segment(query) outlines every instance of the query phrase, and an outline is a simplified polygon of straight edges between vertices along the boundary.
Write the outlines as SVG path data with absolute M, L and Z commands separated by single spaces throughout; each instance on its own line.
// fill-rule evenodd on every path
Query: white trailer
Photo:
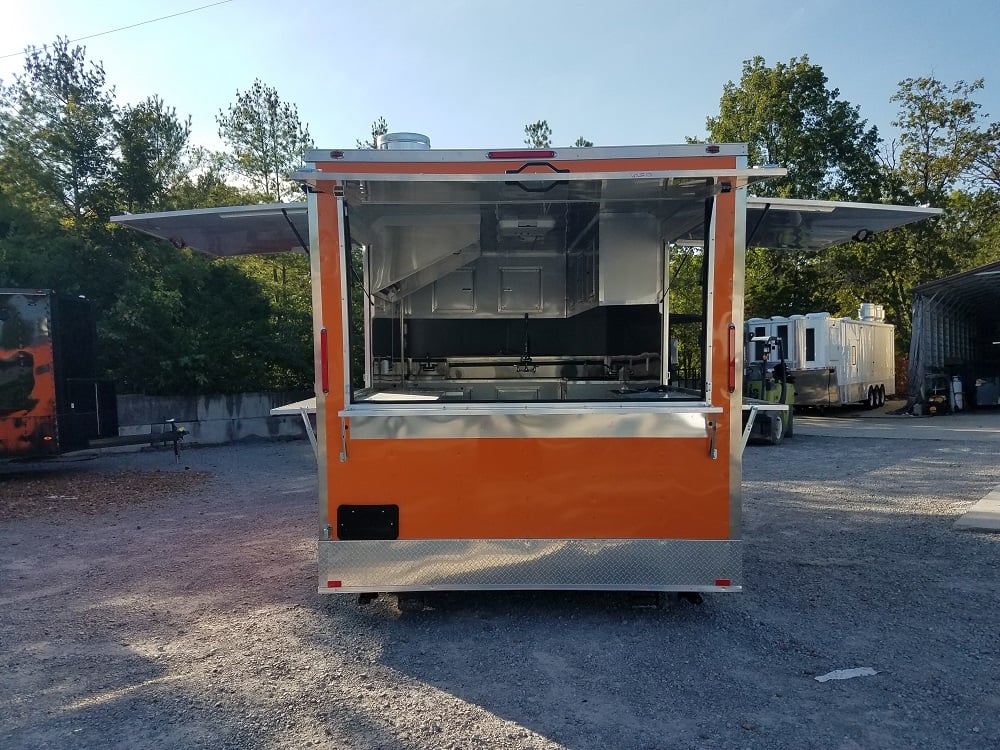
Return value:
M 775 336 L 782 340 L 790 375 L 794 378 L 797 406 L 838 406 L 863 402 L 869 408 L 880 406 L 895 392 L 895 371 L 894 326 L 885 322 L 883 305 L 864 303 L 859 308 L 859 320 L 835 317 L 826 311 L 786 317 L 752 318 L 746 322 L 753 337 Z M 771 362 L 777 356 L 772 351 Z

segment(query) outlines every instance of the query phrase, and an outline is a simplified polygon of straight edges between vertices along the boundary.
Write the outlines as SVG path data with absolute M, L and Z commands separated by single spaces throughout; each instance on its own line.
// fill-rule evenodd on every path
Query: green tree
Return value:
M 216 118 L 219 128 L 219 135 L 231 151 L 230 166 L 239 176 L 248 181 L 251 187 L 271 201 L 287 200 L 299 194 L 299 188 L 288 176 L 301 162 L 304 151 L 312 147 L 308 127 L 301 123 L 296 105 L 283 102 L 275 89 L 256 79 L 248 92 L 237 92 L 235 103 L 231 104 L 226 112 L 220 111 Z
M 366 140 L 357 139 L 357 149 L 377 149 L 379 137 L 388 133 L 388 125 L 384 117 L 380 117 L 376 120 L 372 122 L 371 129 L 370 138 Z
M 240 176 L 247 179 L 255 195 L 243 193 L 244 202 L 285 200 L 299 196 L 299 188 L 287 177 L 301 162 L 303 152 L 312 146 L 307 127 L 300 123 L 296 106 L 281 102 L 276 91 L 257 80 L 248 92 L 237 95 L 237 102 L 229 107 L 228 114 L 219 114 L 220 135 L 232 150 L 230 164 Z M 273 255 L 235 258 L 224 263 L 254 282 L 267 304 L 267 320 L 274 335 L 267 337 L 269 344 L 265 360 L 268 364 L 267 378 L 272 387 L 300 387 L 305 382 L 312 382 L 310 272 L 308 258 L 304 255 L 288 253 Z M 207 155 L 210 171 L 184 186 L 189 196 L 208 190 L 218 194 L 223 186 L 218 161 L 213 166 L 211 155 Z
M 250 259 L 243 266 L 206 257 L 107 223 L 107 216 L 122 209 L 143 211 L 164 208 L 198 208 L 254 202 L 270 197 L 227 184 L 225 156 L 198 149 L 187 151 L 188 124 L 156 96 L 115 113 L 99 66 L 88 66 L 81 48 L 71 49 L 60 40 L 53 51 L 29 54 L 24 74 L 3 90 L 0 141 L 0 286 L 47 288 L 92 299 L 97 312 L 101 371 L 117 380 L 120 392 L 200 393 L 301 387 L 312 382 L 307 272 L 303 255 L 290 260 Z M 295 269 L 306 281 L 294 284 Z
M 867 200 L 877 196 L 879 187 L 878 132 L 860 117 L 858 108 L 841 99 L 839 89 L 828 87 L 828 80 L 821 67 L 810 63 L 807 55 L 769 67 L 760 55 L 744 62 L 740 84 L 730 81 L 723 86 L 719 115 L 707 118 L 706 125 L 711 142 L 747 142 L 751 164 L 777 163 L 788 169 L 788 177 L 761 182 L 755 189 L 758 194 L 794 198 Z
M 978 141 L 970 171 L 969 178 L 972 182 L 982 188 L 996 192 L 1000 192 L 1000 123 L 994 122 L 977 136 Z
M 982 163 L 988 144 L 980 127 L 987 116 L 980 113 L 981 106 L 971 97 L 984 87 L 984 79 L 979 79 L 970 84 L 960 81 L 948 87 L 934 77 L 905 78 L 889 101 L 899 104 L 899 112 L 893 125 L 901 129 L 898 163 L 895 167 L 906 187 L 918 203 L 942 204 L 963 179 L 973 178 L 976 166 Z
M 723 88 L 719 115 L 706 120 L 709 137 L 714 142 L 747 142 L 751 164 L 777 163 L 789 170 L 786 178 L 765 181 L 751 188 L 760 195 L 808 199 L 870 200 L 880 194 L 882 175 L 877 157 L 878 133 L 861 118 L 858 108 L 841 99 L 839 89 L 829 87 L 826 75 L 805 56 L 769 67 L 760 56 L 744 62 L 740 83 L 728 82 Z M 747 280 L 746 311 L 748 316 L 786 315 L 830 308 L 834 291 L 824 259 L 804 252 L 752 247 L 747 250 Z
M 197 146 L 191 152 L 185 163 L 182 173 L 171 187 L 165 199 L 166 210 L 178 210 L 239 205 L 262 202 L 263 197 L 229 184 L 226 179 L 226 164 L 229 158 L 224 154 L 212 152 Z
M 580 136 L 573 145 L 575 147 L 593 147 L 594 143 Z
M 9 86 L 2 87 L 2 108 L 0 112 L 0 175 L 4 190 L 15 194 L 23 205 L 64 218 L 75 224 L 89 214 L 91 219 L 105 208 L 107 182 L 114 142 L 113 131 L 113 89 L 107 89 L 105 73 L 101 65 L 87 61 L 84 47 L 70 47 L 68 40 L 60 37 L 50 46 L 40 49 L 28 46 L 24 69 Z
M 552 132 L 550 127 L 546 120 L 540 120 L 533 123 L 526 125 L 524 129 L 526 145 L 533 148 L 550 148 Z
M 113 169 L 114 186 L 119 205 L 129 212 L 158 210 L 164 207 L 168 192 L 181 178 L 184 168 L 184 158 L 190 133 L 190 117 L 183 121 L 178 118 L 174 108 L 168 108 L 158 96 L 154 95 L 137 105 L 125 107 L 119 114 L 114 125 L 117 138 L 118 156 Z

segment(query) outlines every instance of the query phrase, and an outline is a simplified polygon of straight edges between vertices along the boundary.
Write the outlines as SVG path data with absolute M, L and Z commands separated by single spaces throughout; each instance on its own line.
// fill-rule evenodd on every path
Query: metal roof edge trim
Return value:
M 141 219 L 146 220 L 183 216 L 209 216 L 214 215 L 224 218 L 244 218 L 256 215 L 263 215 L 277 214 L 283 211 L 295 213 L 307 212 L 308 206 L 306 202 L 257 204 L 238 206 L 225 206 L 195 209 L 187 209 L 146 213 L 129 213 L 108 217 L 112 223 L 124 224 L 131 220 Z
M 523 146 L 493 148 L 437 149 L 310 149 L 305 152 L 304 162 L 354 161 L 377 162 L 450 162 L 454 161 L 475 162 L 516 162 L 524 159 L 488 158 L 489 152 L 508 151 L 528 152 L 533 151 L 552 151 L 555 155 L 549 158 L 556 160 L 576 160 L 678 157 L 706 156 L 710 157 L 729 156 L 748 156 L 748 146 L 744 143 L 696 143 L 629 146 L 559 147 L 536 148 Z M 718 151 L 708 152 L 707 147 L 717 148 Z
M 801 199 L 753 196 L 747 196 L 747 206 L 756 206 L 771 205 L 775 207 L 802 208 L 814 208 L 821 209 L 841 207 L 874 210 L 898 211 L 903 210 L 927 215 L 929 217 L 943 214 L 944 209 L 919 206 L 911 206 L 896 204 L 889 204 L 812 199 Z
M 291 178 L 297 181 L 357 180 L 362 181 L 401 181 L 451 182 L 464 181 L 489 182 L 556 182 L 616 179 L 656 180 L 670 178 L 700 177 L 769 178 L 787 176 L 786 168 L 717 168 L 719 169 L 646 171 L 632 173 L 620 171 L 555 173 L 521 173 L 515 174 L 499 173 L 476 174 L 465 172 L 458 172 L 445 174 L 431 173 L 377 173 L 325 172 L 317 170 L 298 170 L 292 173 Z
M 995 273 L 1000 277 L 1000 260 L 971 269 L 950 276 L 924 283 L 911 289 L 913 294 L 922 294 L 929 291 L 931 292 L 944 289 L 959 281 L 972 278 L 979 275 L 991 275 Z

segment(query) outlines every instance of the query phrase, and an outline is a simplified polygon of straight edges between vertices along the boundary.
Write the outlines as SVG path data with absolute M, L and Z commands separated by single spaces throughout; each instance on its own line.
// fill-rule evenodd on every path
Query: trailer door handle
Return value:
M 736 388 L 736 329 L 735 324 L 731 322 L 728 328 L 728 342 L 729 350 L 728 354 L 729 358 L 728 363 L 728 388 L 730 394 L 734 393 Z

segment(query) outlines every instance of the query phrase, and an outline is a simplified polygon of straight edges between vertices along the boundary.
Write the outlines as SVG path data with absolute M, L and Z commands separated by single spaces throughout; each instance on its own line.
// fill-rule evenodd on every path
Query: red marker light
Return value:
M 491 151 L 487 152 L 487 157 L 491 159 L 525 159 L 548 158 L 552 158 L 556 155 L 554 150 L 502 150 L 498 151 Z
M 731 585 L 731 579 L 718 579 L 715 581 L 715 585 L 721 587 L 727 587 Z
M 340 159 L 344 157 L 344 151 L 331 151 L 328 156 L 333 159 Z
M 324 326 L 320 332 L 321 382 L 321 389 L 324 394 L 329 393 L 329 366 L 328 343 L 328 335 L 327 330 Z
M 716 145 L 710 145 L 705 148 L 707 153 L 716 154 L 720 152 L 720 146 Z
M 338 588 L 342 587 L 342 581 L 338 580 L 327 580 L 327 588 Z

